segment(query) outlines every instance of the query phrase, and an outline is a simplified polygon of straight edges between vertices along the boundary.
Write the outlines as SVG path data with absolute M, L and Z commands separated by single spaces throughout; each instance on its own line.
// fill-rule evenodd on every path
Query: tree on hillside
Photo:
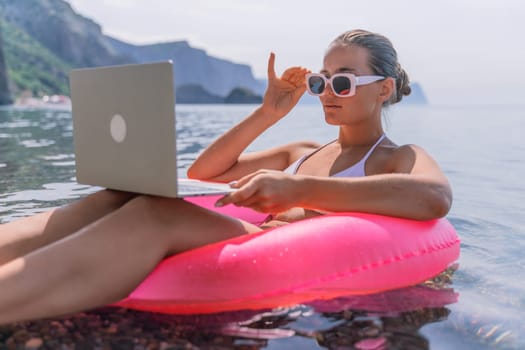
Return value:
M 0 105 L 3 105 L 12 103 L 8 87 L 8 81 L 7 68 L 5 62 L 3 51 L 2 28 L 0 24 Z

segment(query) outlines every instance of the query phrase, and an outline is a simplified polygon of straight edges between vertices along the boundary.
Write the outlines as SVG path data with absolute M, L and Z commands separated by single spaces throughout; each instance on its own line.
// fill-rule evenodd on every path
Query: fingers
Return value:
M 256 176 L 265 172 L 265 170 L 259 170 L 257 171 L 244 176 L 238 180 L 236 181 L 234 185 L 231 185 L 232 188 L 240 188 L 246 184 L 253 178 Z
M 282 80 L 286 81 L 291 84 L 295 87 L 299 87 L 305 85 L 305 77 L 309 70 L 305 68 L 301 67 L 293 67 L 289 68 L 284 72 L 282 76 Z
M 266 201 L 264 196 L 263 198 L 260 193 L 256 191 L 253 194 L 249 195 L 243 190 L 241 190 L 224 197 L 217 201 L 216 206 L 221 207 L 228 204 L 232 204 L 236 206 L 250 208 L 257 211 L 262 212 L 275 212 L 274 209 L 276 207 L 274 203 L 270 201 Z
M 239 203 L 245 202 L 256 193 L 258 187 L 251 185 L 246 186 L 219 199 L 215 204 L 216 207 L 221 207 L 226 205 L 231 204 L 239 205 Z
M 234 203 L 234 205 L 244 207 L 254 208 L 258 206 L 260 202 L 260 199 L 258 195 L 255 195 L 250 197 L 245 200 L 239 201 Z
M 269 57 L 268 64 L 268 78 L 269 80 L 273 80 L 277 78 L 275 71 L 275 54 L 272 52 L 271 52 Z
M 230 182 L 230 187 L 235 188 L 240 188 L 246 184 L 255 177 L 259 175 L 270 174 L 277 174 L 282 173 L 282 171 L 266 169 L 260 169 L 258 170 L 242 177 L 238 180 L 231 183 Z
M 238 190 L 227 195 L 219 199 L 215 204 L 215 206 L 220 207 L 229 204 L 233 204 L 242 206 L 246 206 L 246 204 L 250 204 L 257 199 L 253 196 L 258 192 L 258 185 L 255 181 L 250 182 L 253 178 L 257 176 L 271 171 L 262 169 L 247 175 L 236 181 L 230 182 L 230 187 Z
M 305 75 L 311 71 L 300 66 L 297 66 L 286 69 L 281 78 L 283 80 L 290 83 L 296 87 L 298 87 L 304 84 Z M 268 80 L 270 81 L 278 79 L 277 75 L 275 71 L 275 54 L 271 51 L 268 61 L 268 72 L 267 70 Z

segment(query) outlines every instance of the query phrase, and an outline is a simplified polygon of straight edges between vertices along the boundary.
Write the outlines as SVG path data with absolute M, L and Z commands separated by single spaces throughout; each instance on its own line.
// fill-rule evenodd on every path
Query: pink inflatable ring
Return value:
M 360 213 L 338 213 L 325 215 L 297 222 L 255 234 L 243 236 L 191 250 L 166 259 L 126 298 L 114 305 L 141 310 L 179 314 L 207 313 L 236 310 L 270 308 L 295 304 L 318 299 L 330 299 L 344 295 L 367 294 L 414 285 L 436 276 L 459 258 L 459 239 L 452 225 L 445 219 L 426 221 L 417 221 Z M 247 209 L 230 206 L 218 209 L 213 206 L 218 197 L 202 197 L 189 200 L 193 203 L 255 223 L 260 223 L 264 215 Z

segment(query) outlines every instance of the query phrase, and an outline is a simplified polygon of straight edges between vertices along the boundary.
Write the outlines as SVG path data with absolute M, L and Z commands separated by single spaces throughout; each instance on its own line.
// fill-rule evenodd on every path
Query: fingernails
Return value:
M 215 202 L 214 206 L 217 207 L 223 207 L 224 205 L 225 204 L 221 201 L 219 200 Z
M 230 182 L 227 184 L 231 187 L 233 187 L 237 185 L 238 183 L 238 181 L 234 181 L 236 180 Z

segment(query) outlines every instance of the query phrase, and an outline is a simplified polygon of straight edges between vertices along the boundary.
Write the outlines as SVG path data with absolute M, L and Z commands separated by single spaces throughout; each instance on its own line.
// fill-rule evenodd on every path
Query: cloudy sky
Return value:
M 268 53 L 273 50 L 277 56 L 276 68 L 280 72 L 290 65 L 302 65 L 314 70 L 320 70 L 324 51 L 331 40 L 348 29 L 361 28 L 378 32 L 390 38 L 397 50 L 401 63 L 413 81 L 421 83 L 432 104 L 525 104 L 525 2 L 518 0 L 451 0 L 429 1 L 401 0 L 203 0 L 70 0 L 71 5 L 79 13 L 101 24 L 104 33 L 134 44 L 152 43 L 162 41 L 187 40 L 191 46 L 206 50 L 210 55 L 250 65 L 256 77 L 264 78 Z

